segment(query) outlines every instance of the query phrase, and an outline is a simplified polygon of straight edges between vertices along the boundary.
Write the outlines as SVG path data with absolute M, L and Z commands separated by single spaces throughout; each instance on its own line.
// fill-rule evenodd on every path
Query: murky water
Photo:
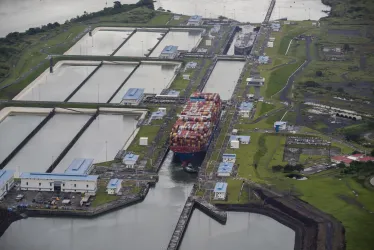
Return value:
M 49 73 L 49 69 L 46 70 L 45 73 L 40 76 L 36 79 L 36 85 L 32 88 L 29 89 L 22 94 L 18 95 L 15 99 L 20 100 L 43 101 L 64 101 L 79 85 L 97 66 L 82 66 L 76 65 L 62 64 L 61 66 L 54 69 L 54 73 Z M 34 84 L 34 82 L 30 84 Z
M 124 56 L 143 57 L 146 55 L 148 55 L 150 50 L 154 48 L 158 41 L 158 38 L 160 38 L 162 33 L 158 32 L 151 32 L 137 31 L 118 51 L 115 55 L 116 56 Z
M 38 133 L 32 137 L 32 138 L 4 168 L 7 169 L 19 170 L 21 172 L 45 172 L 51 165 L 55 159 L 59 156 L 62 151 L 79 131 L 89 118 L 89 115 L 56 114 L 52 119 L 48 121 Z M 9 130 L 9 133 L 19 133 L 15 130 Z
M 155 64 L 141 64 L 131 77 L 125 84 L 111 102 L 112 103 L 120 103 L 123 97 L 130 88 L 144 88 L 146 93 L 152 93 L 159 94 L 163 89 L 168 88 L 172 79 L 175 74 L 176 66 L 175 64 Z
M 37 115 L 19 114 L 14 115 L 10 115 L 0 122 L 0 163 L 28 136 L 40 123 L 44 119 L 46 115 Z
M 90 158 L 94 159 L 94 163 L 105 162 L 114 159 L 119 150 L 123 147 L 136 127 L 136 122 L 135 117 L 119 115 L 104 114 L 100 114 L 92 124 L 87 129 L 55 169 L 54 172 L 59 173 L 63 173 L 75 158 Z
M 62 23 L 69 19 L 78 15 L 82 15 L 84 11 L 91 12 L 100 10 L 107 6 L 112 6 L 112 2 L 105 0 L 66 0 L 62 1 L 56 0 L 0 0 L 0 23 L 6 23 L 7 25 L 0 25 L 0 36 L 4 36 L 13 31 L 23 31 L 30 28 L 57 21 Z M 222 15 L 242 21 L 246 21 L 258 23 L 262 22 L 266 13 L 270 0 L 252 0 L 191 0 L 187 1 L 181 0 L 157 0 L 155 3 L 155 8 L 162 7 L 167 10 L 171 10 L 176 13 L 181 13 L 189 15 L 199 14 L 208 17 L 215 17 Z M 316 20 L 326 15 L 321 11 L 330 9 L 323 5 L 320 0 L 277 0 L 276 10 L 273 14 L 273 19 L 281 17 L 289 17 L 289 19 L 305 20 L 309 18 L 309 7 L 310 9 L 310 18 Z M 122 0 L 121 4 L 130 3 L 136 3 L 138 0 Z
M 195 47 L 197 46 L 201 39 L 201 31 L 197 31 L 193 30 L 195 31 L 170 31 L 163 39 L 155 49 L 150 56 L 153 57 L 158 57 L 162 51 L 165 47 L 171 45 L 178 46 L 178 50 L 181 51 L 181 50 L 190 51 Z
M 241 61 L 218 61 L 212 73 L 209 78 L 207 83 L 203 91 L 206 92 L 211 92 L 220 93 L 221 99 L 226 100 L 230 99 L 234 90 L 245 62 Z
M 68 50 L 64 55 L 97 55 L 108 56 L 112 54 L 131 33 L 133 31 L 129 28 L 130 31 L 122 31 L 100 30 L 92 33 L 92 37 L 87 34 Z
M 24 249 L 33 250 L 100 250 L 104 249 L 109 250 L 128 249 L 147 250 L 151 249 L 160 250 L 166 249 L 185 202 L 190 192 L 195 175 L 190 175 L 186 173 L 180 168 L 176 168 L 171 161 L 173 153 L 170 152 L 163 165 L 159 173 L 160 178 L 155 188 L 150 190 L 146 198 L 143 202 L 96 218 L 88 219 L 46 218 L 30 218 L 16 222 L 11 225 L 0 239 L 1 250 L 20 250 Z
M 85 102 L 102 103 L 106 103 L 111 97 L 123 82 L 130 74 L 136 66 L 135 64 L 104 64 L 78 91 L 68 102 Z
M 247 213 L 229 212 L 226 225 L 222 225 L 209 217 L 197 209 L 194 211 L 181 245 L 180 250 L 202 249 L 207 250 L 224 250 L 231 249 L 240 250 L 255 249 L 278 250 L 294 250 L 295 232 L 271 218 L 260 214 Z

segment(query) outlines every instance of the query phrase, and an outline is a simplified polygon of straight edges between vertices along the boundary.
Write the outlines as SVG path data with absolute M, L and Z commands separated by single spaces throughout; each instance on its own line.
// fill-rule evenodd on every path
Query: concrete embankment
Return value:
M 64 101 L 64 102 L 68 102 L 79 90 L 98 70 L 102 67 L 103 63 L 103 61 L 101 61 L 99 65 L 84 79 L 80 85 L 78 85 L 78 86 Z
M 6 164 L 10 162 L 15 155 L 28 143 L 35 134 L 39 132 L 42 128 L 55 114 L 55 109 L 53 109 L 43 120 L 29 135 L 25 138 L 24 139 L 1 163 L 0 165 L 0 169 L 3 169 L 6 165 Z
M 0 237 L 1 237 L 10 225 L 15 221 L 22 219 L 23 217 L 16 213 L 9 211 L 8 210 L 4 208 L 0 208 Z
M 81 136 L 92 123 L 96 118 L 99 114 L 99 110 L 97 110 L 95 114 L 91 116 L 91 117 L 86 123 L 74 137 L 71 141 L 65 148 L 52 164 L 48 169 L 46 172 L 48 173 L 52 173 L 52 172 L 55 168 L 66 155 L 69 151 L 71 149 Z
M 206 214 L 220 223 L 225 224 L 227 220 L 227 213 L 219 209 L 213 205 L 202 199 L 198 197 L 191 196 L 188 197 L 188 198 L 184 206 L 182 211 L 167 248 L 167 250 L 177 250 L 182 242 L 185 233 L 189 222 L 192 216 L 194 208 L 197 208 Z M 194 185 L 191 194 L 195 193 L 196 189 L 196 185 Z

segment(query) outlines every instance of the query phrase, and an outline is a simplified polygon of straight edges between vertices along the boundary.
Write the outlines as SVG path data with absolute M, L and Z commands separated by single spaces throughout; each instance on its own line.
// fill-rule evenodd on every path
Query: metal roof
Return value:
M 227 187 L 229 185 L 225 182 L 217 182 L 214 189 L 214 192 L 225 192 L 227 191 Z
M 123 161 L 129 161 L 136 162 L 138 160 L 139 156 L 140 155 L 136 155 L 131 153 L 130 154 L 126 154 L 123 159 L 125 160 Z
M 167 46 L 162 50 L 161 54 L 173 54 L 177 52 L 178 46 L 169 45 Z
M 157 117 L 162 117 L 166 115 L 166 113 L 161 111 L 155 111 L 157 112 L 152 112 L 151 118 L 152 116 L 152 118 Z
M 253 103 L 251 102 L 242 102 L 239 108 L 239 110 L 244 111 L 251 111 L 253 107 Z
M 221 173 L 231 173 L 233 169 L 234 164 L 233 163 L 223 162 L 222 162 L 219 164 L 218 171 L 216 172 Z
M 69 174 L 87 174 L 88 171 L 90 167 L 91 167 L 94 160 L 95 159 L 77 158 L 73 160 L 73 161 L 70 165 L 65 171 L 64 173 Z
M 223 154 L 223 158 L 236 158 L 236 154 Z
M 130 88 L 123 97 L 122 99 L 125 100 L 125 99 L 128 100 L 138 100 L 144 93 L 144 88 Z
M 118 179 L 111 179 L 108 184 L 107 187 L 107 189 L 115 189 L 119 186 L 121 186 L 122 180 Z
M 244 142 L 249 143 L 250 141 L 250 136 L 245 136 L 231 135 L 230 137 L 230 141 L 237 140 L 241 140 L 239 141 Z
M 61 174 L 51 173 L 22 173 L 20 176 L 21 179 L 32 179 L 51 180 L 71 181 L 95 181 L 97 180 L 99 176 L 97 175 L 74 174 L 69 174 L 65 173 Z
M 13 170 L 0 170 L 0 188 L 4 186 L 10 178 L 11 179 L 14 175 L 15 171 Z
M 281 121 L 276 121 L 274 124 L 274 126 L 280 125 L 279 126 L 287 124 L 287 122 Z
M 202 16 L 196 15 L 194 15 L 190 17 L 188 21 L 189 22 L 200 22 L 202 20 Z

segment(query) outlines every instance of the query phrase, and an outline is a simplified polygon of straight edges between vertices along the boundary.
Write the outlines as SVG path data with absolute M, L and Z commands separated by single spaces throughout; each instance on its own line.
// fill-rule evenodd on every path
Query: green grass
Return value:
M 290 75 L 296 71 L 296 69 L 304 62 L 299 62 L 292 64 L 286 65 L 280 68 L 275 70 L 270 74 L 270 78 L 269 79 L 265 79 L 266 83 L 265 82 L 266 86 L 265 96 L 269 98 L 273 95 L 280 91 L 286 84 Z
M 173 15 L 170 13 L 158 13 L 157 15 L 150 20 L 147 24 L 150 25 L 164 25 L 171 19 Z
M 131 144 L 128 148 L 127 151 L 131 151 L 135 153 L 140 155 L 142 158 L 147 152 L 147 146 L 140 146 L 139 143 L 139 138 L 142 137 L 148 137 L 148 145 L 152 145 L 151 144 L 156 136 L 160 128 L 159 126 L 147 125 L 145 125 L 141 127 L 138 133 L 135 138 Z
M 99 184 L 98 190 L 95 197 L 91 205 L 92 207 L 96 207 L 109 202 L 117 200 L 119 198 L 115 195 L 111 195 L 107 194 L 106 189 L 106 184 L 108 183 L 102 183 L 104 182 L 100 183 Z
M 222 204 L 224 203 L 233 204 L 243 204 L 248 202 L 248 194 L 244 187 L 243 190 L 243 191 L 240 196 L 241 197 L 238 197 L 242 186 L 242 181 L 240 180 L 235 180 L 231 178 L 230 178 L 226 180 L 228 184 L 227 189 L 227 201 L 219 201 L 215 202 L 218 203 Z
M 276 107 L 275 105 L 264 102 L 258 102 L 257 104 L 257 108 L 256 113 L 254 119 L 256 119 L 256 116 L 259 117 L 266 113 L 267 113 L 272 110 Z M 258 113 L 257 115 L 257 110 L 259 110 Z
M 190 17 L 191 16 L 187 16 L 183 15 L 182 17 L 181 15 L 179 20 L 175 20 L 172 18 L 168 24 L 169 25 L 173 26 L 175 25 L 179 25 L 183 22 L 187 21 Z

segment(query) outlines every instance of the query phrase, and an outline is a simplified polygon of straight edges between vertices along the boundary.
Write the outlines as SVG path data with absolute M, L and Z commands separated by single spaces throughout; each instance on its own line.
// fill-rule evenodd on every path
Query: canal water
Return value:
M 28 136 L 31 131 L 35 129 L 46 116 L 47 115 L 38 115 L 18 114 L 13 115 L 8 115 L 5 119 L 0 122 L 0 163 Z
M 160 94 L 163 89 L 168 88 L 172 80 L 175 75 L 177 64 L 169 64 L 147 63 L 142 63 L 113 99 L 110 103 L 120 103 L 123 97 L 127 91 L 131 88 L 145 88 L 144 93 L 149 93 Z
M 111 64 L 103 64 L 100 69 L 87 81 L 69 101 L 70 102 L 85 102 L 102 103 L 106 103 L 115 92 L 134 69 L 137 64 Z
M 48 69 L 33 82 L 29 86 L 33 85 L 33 87 L 27 90 L 23 93 L 19 95 L 14 99 L 20 100 L 43 101 L 64 101 L 79 85 L 97 66 L 90 66 L 70 65 L 65 63 L 60 66 L 55 68 L 53 73 L 50 73 Z
M 196 175 L 190 175 L 184 172 L 180 167 L 176 167 L 172 161 L 173 152 L 170 152 L 165 160 L 159 173 L 160 178 L 155 188 L 151 189 L 143 202 L 96 218 L 90 219 L 46 218 L 30 218 L 16 222 L 11 225 L 0 239 L 0 245 L 2 250 L 21 250 L 25 249 L 30 250 L 100 250 L 104 249 L 109 250 L 128 249 L 147 250 L 151 249 L 160 250 L 166 249 L 185 202 L 191 190 Z
M 4 168 L 7 169 L 19 170 L 21 172 L 45 172 L 51 165 L 54 161 L 87 121 L 91 117 L 88 115 L 55 114 L 43 127 L 15 156 Z M 16 134 L 19 133 L 19 130 L 10 129 L 8 131 L 10 139 Z M 25 123 L 29 121 L 28 120 L 19 122 Z
M 163 39 L 155 49 L 150 56 L 151 57 L 158 57 L 162 51 L 165 47 L 171 45 L 178 46 L 178 50 L 181 51 L 192 51 L 190 50 L 197 46 L 201 39 L 201 34 L 202 32 L 198 30 L 193 30 L 191 31 L 170 31 Z
M 102 0 L 66 0 L 62 1 L 58 0 L 0 0 L 0 23 L 6 23 L 7 25 L 0 25 L 0 37 L 5 36 L 9 33 L 15 31 L 24 31 L 31 27 L 35 27 L 56 21 L 62 23 L 69 19 L 78 15 L 82 15 L 84 11 L 91 12 L 100 10 L 105 7 L 113 5 L 112 1 Z M 262 22 L 265 16 L 270 0 L 192 0 L 188 1 L 180 0 L 156 0 L 155 4 L 155 8 L 162 7 L 173 12 L 191 15 L 198 14 L 207 17 L 215 17 L 222 15 L 242 21 L 258 23 Z M 309 12 L 311 20 L 315 20 L 327 15 L 320 10 L 329 10 L 329 7 L 323 5 L 320 0 L 310 0 L 306 1 L 300 0 L 278 0 L 276 10 L 273 14 L 273 18 L 286 17 L 290 19 L 304 20 L 309 18 Z M 136 3 L 138 0 L 121 0 L 121 4 Z
M 95 55 L 108 56 L 112 54 L 120 45 L 132 32 L 133 29 L 129 28 L 129 30 L 120 31 L 120 30 L 116 31 L 108 30 L 99 30 L 92 33 L 92 37 L 87 34 L 82 38 L 65 53 L 65 55 Z
M 260 214 L 249 213 L 229 212 L 226 225 L 222 225 L 195 208 L 180 248 L 180 250 L 202 249 L 207 250 L 225 250 L 229 249 L 242 250 L 252 249 L 281 250 L 294 250 L 295 235 L 294 231 L 271 218 Z
M 238 80 L 243 67 L 245 63 L 244 61 L 229 61 L 219 60 L 215 66 L 209 78 L 203 91 L 206 92 L 214 92 L 220 94 L 222 100 L 229 100 L 232 95 Z
M 158 41 L 158 38 L 160 38 L 162 33 L 160 32 L 151 32 L 137 31 L 118 51 L 115 55 L 116 56 L 122 56 L 143 57 L 149 54 L 150 50 L 154 48 Z
M 55 169 L 54 172 L 59 173 L 64 172 L 75 158 L 89 158 L 94 159 L 94 163 L 105 162 L 114 159 L 120 148 L 123 148 L 130 136 L 136 128 L 137 121 L 134 116 L 129 116 L 110 114 L 100 114 L 87 129 L 70 150 Z

